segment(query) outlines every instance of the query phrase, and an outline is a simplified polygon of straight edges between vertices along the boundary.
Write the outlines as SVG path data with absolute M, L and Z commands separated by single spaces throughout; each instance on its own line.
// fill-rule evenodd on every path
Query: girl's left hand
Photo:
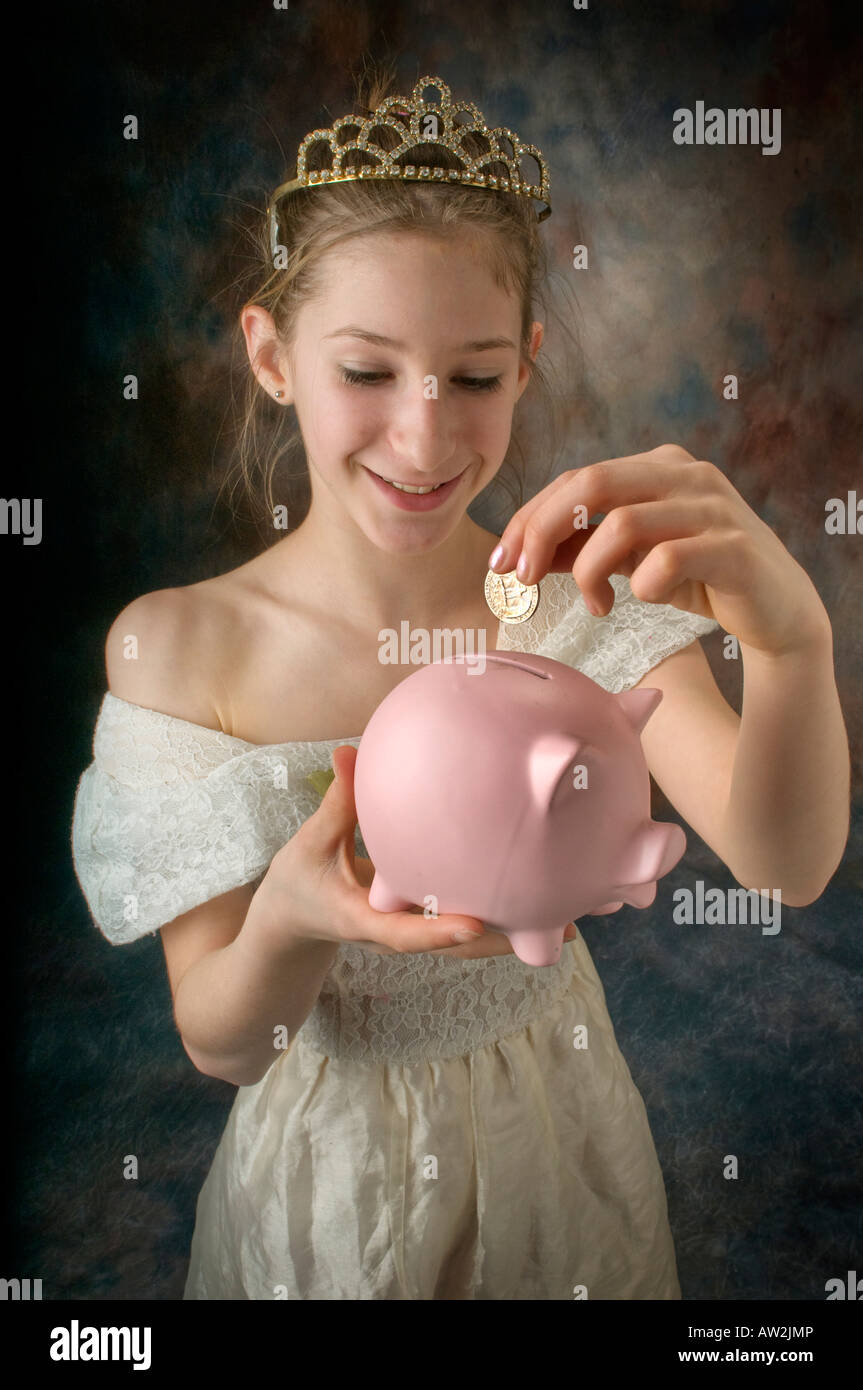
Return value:
M 439 955 L 465 959 L 473 959 L 495 956 L 499 954 L 514 954 L 510 941 L 504 932 L 486 927 L 484 933 L 474 941 L 430 950 L 428 955 Z M 356 855 L 354 864 L 355 874 L 364 887 L 371 888 L 376 869 L 370 859 Z M 578 935 L 577 922 L 572 921 L 566 925 L 563 942 L 573 941 Z M 363 948 L 381 954 L 393 953 L 387 948 L 368 942 L 362 942 Z M 419 914 L 425 910 L 418 906 L 407 910 Z
M 829 629 L 828 614 L 809 576 L 719 470 L 676 445 L 664 445 L 644 453 L 603 461 L 561 474 L 514 515 L 501 535 L 502 555 L 492 569 L 501 574 L 515 569 L 522 583 L 537 584 L 549 571 L 571 571 L 588 607 L 598 614 L 609 612 L 615 596 L 608 575 L 625 574 L 636 598 L 711 618 L 745 645 L 774 656 L 800 648 Z M 598 524 L 588 524 L 589 516 L 606 513 Z M 527 564 L 517 568 L 522 552 Z

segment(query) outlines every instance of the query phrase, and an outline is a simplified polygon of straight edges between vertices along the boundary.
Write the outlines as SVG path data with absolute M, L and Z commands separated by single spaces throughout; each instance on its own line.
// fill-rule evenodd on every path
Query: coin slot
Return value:
M 505 654 L 493 653 L 486 653 L 483 659 L 487 662 L 495 662 L 514 667 L 526 673 L 550 680 L 551 676 L 547 671 L 535 667 L 521 660 L 516 660 L 512 657 Z

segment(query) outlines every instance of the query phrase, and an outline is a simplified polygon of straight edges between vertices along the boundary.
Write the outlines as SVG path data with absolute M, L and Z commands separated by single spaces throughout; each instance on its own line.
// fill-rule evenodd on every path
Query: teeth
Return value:
M 410 494 L 425 495 L 435 490 L 444 484 L 437 485 L 434 487 L 414 487 L 401 484 L 389 479 L 385 479 L 389 484 L 402 491 Z

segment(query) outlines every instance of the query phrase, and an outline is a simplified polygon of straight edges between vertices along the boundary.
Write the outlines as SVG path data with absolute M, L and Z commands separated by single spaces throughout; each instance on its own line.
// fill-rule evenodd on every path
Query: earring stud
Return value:
M 275 396 L 277 399 L 281 397 L 284 393 L 283 391 L 279 390 L 275 392 Z

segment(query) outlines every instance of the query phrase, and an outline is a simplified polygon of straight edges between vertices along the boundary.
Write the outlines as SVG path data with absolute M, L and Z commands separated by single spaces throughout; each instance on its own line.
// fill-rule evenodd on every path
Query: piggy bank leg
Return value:
M 540 930 L 509 929 L 506 933 L 516 956 L 526 964 L 539 967 L 557 964 L 560 959 L 565 931 L 570 924 L 569 921 L 559 927 Z
M 386 884 L 378 871 L 376 870 L 369 893 L 369 904 L 373 909 L 383 912 L 390 912 L 408 910 L 415 905 L 389 888 Z

